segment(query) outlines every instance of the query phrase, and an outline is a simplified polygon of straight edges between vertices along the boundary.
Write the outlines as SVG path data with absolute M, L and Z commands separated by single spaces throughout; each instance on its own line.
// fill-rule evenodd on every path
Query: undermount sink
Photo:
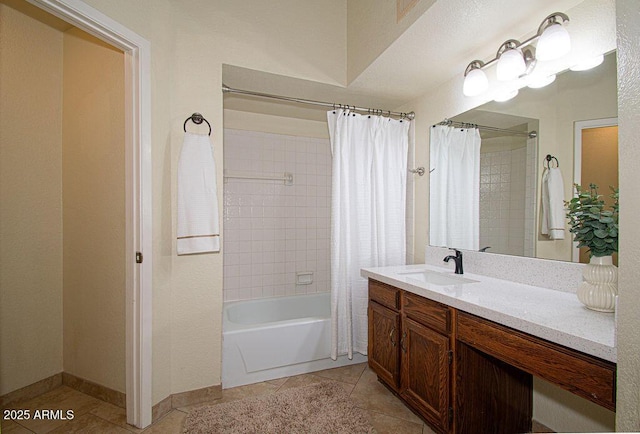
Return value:
M 455 285 L 473 283 L 477 283 L 478 281 L 466 278 L 456 275 L 447 274 L 439 272 L 427 270 L 419 270 L 421 271 L 400 272 L 399 275 L 425 283 L 444 286 L 449 285 Z

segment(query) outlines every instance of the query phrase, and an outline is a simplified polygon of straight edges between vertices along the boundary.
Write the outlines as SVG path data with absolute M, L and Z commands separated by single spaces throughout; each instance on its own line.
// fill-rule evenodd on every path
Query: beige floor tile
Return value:
M 143 431 L 126 424 L 126 410 L 101 401 L 65 386 L 60 387 L 41 396 L 12 407 L 13 408 L 74 410 L 74 421 L 27 421 L 23 426 L 14 422 L 3 423 L 1 432 L 15 434 L 44 433 L 53 432 L 57 433 L 81 431 L 85 432 L 128 433 L 181 433 L 188 411 L 203 405 L 233 401 L 256 396 L 285 391 L 291 388 L 310 385 L 325 381 L 334 381 L 341 385 L 350 395 L 353 402 L 370 413 L 376 432 L 380 434 L 387 432 L 396 434 L 409 433 L 435 434 L 395 396 L 377 380 L 376 376 L 364 363 L 344 367 L 223 390 L 223 397 L 219 400 L 173 410 L 150 427 Z
M 397 418 L 381 413 L 373 411 L 368 411 L 372 425 L 375 429 L 377 434 L 425 434 L 423 431 L 423 423 L 412 422 L 402 419 Z
M 187 413 L 177 410 L 173 410 L 154 424 L 143 431 L 143 434 L 170 434 L 174 433 L 177 434 L 182 433 Z
M 31 410 L 31 419 L 20 424 L 37 433 L 47 433 L 62 426 L 68 422 L 67 420 L 41 418 L 37 418 L 37 413 L 42 414 L 42 410 L 61 410 L 65 418 L 67 410 L 73 411 L 73 419 L 76 419 L 92 410 L 100 405 L 102 401 L 62 385 L 61 387 L 28 401 L 24 402 L 20 408 L 25 408 Z
M 360 380 L 349 397 L 361 408 L 378 412 L 394 417 L 421 424 L 421 419 L 417 416 L 384 386 L 378 381 L 375 373 L 367 368 L 363 373 Z
M 98 406 L 89 412 L 91 414 L 123 428 L 124 428 L 131 432 L 137 433 L 141 433 L 143 430 L 131 425 L 127 424 L 126 417 L 126 411 L 124 408 L 118 407 L 109 403 L 103 402 Z
M 8 420 L 6 421 L 4 420 L 0 422 L 0 432 L 6 434 L 31 434 L 32 432 L 15 422 Z
M 77 391 L 66 386 L 61 386 L 34 398 L 13 403 L 6 408 L 19 409 L 32 409 L 50 403 L 60 401 L 74 395 Z
M 312 374 L 322 377 L 355 385 L 358 381 L 367 365 L 367 363 L 362 363 L 358 364 L 352 365 L 336 368 L 315 372 Z
M 550 429 L 550 428 L 539 422 L 533 419 L 532 424 L 532 433 L 554 433 L 554 431 Z
M 125 434 L 130 434 L 130 432 L 123 428 L 109 422 L 94 415 L 87 413 L 66 423 L 65 424 L 50 432 L 50 434 L 84 433 Z
M 434 430 L 430 428 L 430 426 L 425 423 L 424 425 L 423 423 L 423 429 L 422 434 L 438 434 Z

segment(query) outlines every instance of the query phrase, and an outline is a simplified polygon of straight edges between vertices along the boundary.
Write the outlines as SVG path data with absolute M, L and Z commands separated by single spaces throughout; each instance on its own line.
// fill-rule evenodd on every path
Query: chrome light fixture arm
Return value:
M 507 50 L 512 49 L 521 49 L 526 65 L 526 72 L 522 75 L 529 75 L 533 70 L 537 62 L 536 57 L 536 49 L 531 44 L 540 38 L 547 28 L 555 24 L 565 25 L 570 21 L 568 16 L 561 12 L 554 12 L 545 18 L 539 26 L 536 33 L 528 39 L 522 42 L 514 39 L 510 39 L 504 42 L 499 48 L 495 57 L 485 62 L 477 59 L 469 63 L 464 73 L 465 79 L 472 70 L 478 69 L 482 70 L 498 61 L 501 55 Z
M 559 12 L 555 12 L 546 17 L 542 22 L 539 27 L 536 35 L 532 39 L 536 39 L 540 37 L 546 28 L 554 24 L 561 24 L 563 25 L 571 20 L 569 18 L 566 14 Z M 561 22 L 557 21 L 559 17 L 563 21 Z

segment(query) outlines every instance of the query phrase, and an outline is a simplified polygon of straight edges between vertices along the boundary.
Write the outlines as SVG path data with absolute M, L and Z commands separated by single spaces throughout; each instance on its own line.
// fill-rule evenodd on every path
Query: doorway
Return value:
M 57 182 L 42 181 L 34 186 L 34 176 L 3 177 L 3 192 L 8 200 L 2 200 L 3 226 L 8 221 L 3 215 L 13 213 L 18 223 L 35 216 L 39 218 L 38 225 L 26 224 L 9 227 L 16 241 L 8 244 L 3 236 L 3 268 L 8 257 L 22 267 L 23 274 L 13 281 L 18 285 L 35 280 L 40 291 L 18 307 L 12 316 L 4 316 L 8 299 L 4 280 L 2 294 L 3 320 L 10 320 L 20 315 L 39 314 L 24 306 L 53 307 L 58 316 L 54 321 L 64 330 L 68 322 L 62 318 L 62 280 L 71 280 L 80 289 L 68 304 L 85 323 L 97 322 L 101 317 L 108 322 L 113 309 L 92 310 L 86 307 L 93 302 L 85 276 L 99 272 L 118 281 L 118 318 L 112 320 L 120 330 L 96 337 L 104 346 L 87 349 L 86 330 L 78 330 L 76 336 L 64 339 L 70 353 L 83 354 L 88 351 L 94 359 L 99 359 L 104 348 L 118 348 L 118 373 L 101 370 L 106 379 L 92 378 L 96 383 L 118 384 L 116 389 L 126 389 L 127 422 L 142 428 L 151 422 L 151 253 L 149 42 L 78 0 L 71 8 L 64 0 L 33 0 L 35 7 L 22 0 L 3 0 L 0 4 L 3 8 L 28 7 L 41 19 L 49 13 L 88 33 L 77 39 L 88 38 L 108 51 L 119 51 L 118 75 L 122 85 L 119 98 L 106 97 L 106 102 L 118 105 L 121 113 L 118 165 L 110 166 L 99 148 L 91 149 L 112 125 L 102 129 L 85 116 L 95 111 L 95 98 L 103 90 L 89 87 L 75 97 L 77 114 L 66 119 L 76 123 L 65 130 L 78 134 L 72 151 L 45 151 L 24 137 L 35 138 L 45 144 L 62 135 L 62 128 L 53 126 L 53 134 L 48 134 L 49 124 L 64 123 L 62 107 L 37 114 L 3 98 L 2 153 L 3 173 L 13 165 L 18 176 L 21 168 L 42 175 L 51 174 Z M 20 337 L 27 329 L 21 329 L 10 338 L 7 327 L 2 327 L 2 353 L 14 358 L 12 365 L 35 368 L 20 381 L 26 384 L 42 374 L 46 377 L 62 370 L 62 332 L 50 340 L 31 329 L 38 342 L 49 351 L 47 362 L 30 354 Z M 31 97 L 35 102 L 46 101 L 51 94 L 62 93 L 62 85 L 57 90 L 40 92 L 39 85 L 30 75 L 38 68 L 35 55 L 51 55 L 47 49 L 23 56 L 27 61 L 23 69 L 15 72 L 15 80 L 25 85 L 15 89 L 16 101 Z M 60 154 L 93 158 L 93 166 L 118 167 L 119 187 L 113 188 L 100 184 L 99 175 L 87 183 L 91 170 L 82 163 L 71 164 L 69 171 Z M 4 158 L 12 155 L 5 146 L 7 142 L 32 148 L 26 158 Z M 93 217 L 104 217 L 117 190 L 120 219 L 107 218 L 105 222 Z M 28 244 L 42 257 L 51 259 L 44 266 L 33 262 L 33 256 L 18 249 Z M 103 260 L 102 256 L 111 256 L 112 245 L 119 249 L 118 270 Z M 96 361 L 80 357 L 81 363 L 73 368 L 77 372 L 87 372 Z M 16 65 L 3 61 L 3 93 L 15 90 L 5 79 L 6 70 Z M 104 225 L 115 225 L 120 241 L 112 242 L 99 236 L 114 233 L 113 228 Z M 11 378 L 6 371 L 12 367 L 2 363 L 0 386 Z M 87 207 L 73 195 L 77 198 L 93 198 L 94 206 Z M 62 246 L 66 234 L 77 238 L 64 245 L 72 247 L 66 250 Z M 21 384 L 6 383 L 3 388 L 10 391 Z M 49 274 L 45 280 L 37 273 L 44 270 Z M 61 195 L 63 185 L 73 194 Z M 111 343 L 105 336 L 121 336 Z M 72 271 L 63 276 L 63 267 Z M 13 132 L 15 140 L 8 134 L 11 127 Z M 78 228 L 83 223 L 84 236 Z M 85 263 L 74 264 L 81 257 Z M 45 206 L 31 206 L 42 202 Z
M 610 187 L 617 188 L 619 184 L 618 169 L 618 121 L 616 117 L 575 122 L 574 167 L 574 183 L 580 185 L 586 189 L 591 184 L 598 185 L 598 192 L 602 197 L 607 207 L 611 207 L 613 200 L 610 196 L 612 192 Z M 573 262 L 588 263 L 589 259 L 588 249 L 584 248 L 579 249 L 574 245 L 572 258 Z M 613 255 L 614 262 L 617 266 L 617 254 Z

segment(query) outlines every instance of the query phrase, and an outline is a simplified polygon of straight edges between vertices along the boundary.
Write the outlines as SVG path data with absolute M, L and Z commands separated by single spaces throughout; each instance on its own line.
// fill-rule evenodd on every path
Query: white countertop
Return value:
M 361 269 L 361 275 L 402 289 L 407 291 L 532 335 L 611 362 L 616 362 L 615 331 L 614 314 L 592 311 L 583 306 L 575 294 L 566 292 L 532 286 L 465 272 L 461 277 L 478 281 L 473 283 L 446 285 L 438 285 L 431 283 L 425 283 L 400 273 L 423 270 L 437 271 L 450 276 L 456 276 L 451 269 L 422 264 Z

